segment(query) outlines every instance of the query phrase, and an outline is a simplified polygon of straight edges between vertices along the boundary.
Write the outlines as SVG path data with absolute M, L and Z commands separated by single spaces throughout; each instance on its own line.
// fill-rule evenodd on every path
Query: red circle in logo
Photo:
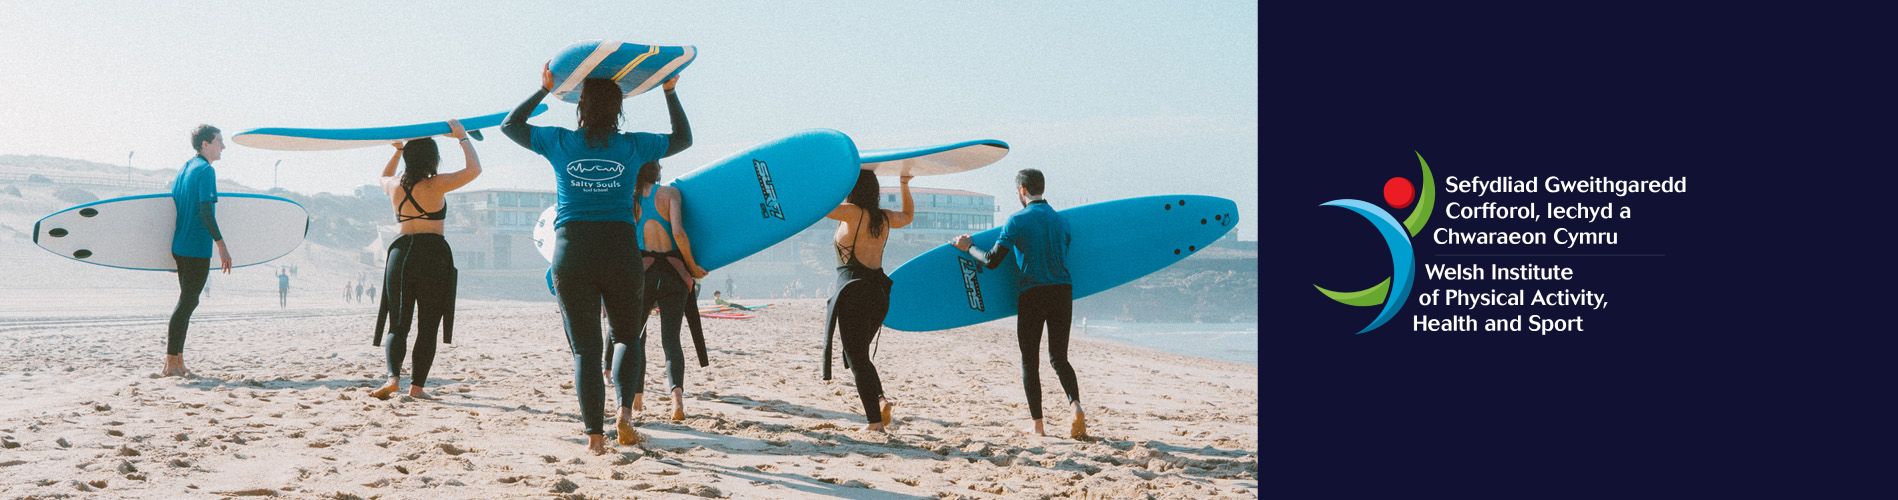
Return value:
M 1414 200 L 1416 191 L 1412 183 L 1404 177 L 1393 177 L 1386 182 L 1383 188 L 1384 200 L 1394 208 L 1400 209 L 1408 207 Z

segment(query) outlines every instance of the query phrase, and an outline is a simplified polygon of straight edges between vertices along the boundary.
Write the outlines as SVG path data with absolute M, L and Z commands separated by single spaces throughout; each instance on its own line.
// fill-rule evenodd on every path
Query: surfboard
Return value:
M 615 80 L 625 97 L 629 98 L 661 86 L 664 82 L 680 72 L 696 58 L 695 46 L 664 46 L 627 43 L 616 40 L 592 40 L 575 43 L 563 49 L 549 61 L 554 78 L 553 96 L 568 103 L 578 103 L 583 80 L 590 78 L 601 78 Z
M 95 265 L 133 270 L 176 271 L 171 251 L 176 211 L 171 193 L 161 193 L 114 198 L 78 205 L 51 214 L 35 222 L 33 242 L 43 249 L 66 258 Z M 243 193 L 219 193 L 216 208 L 218 225 L 236 268 L 266 263 L 289 253 L 301 245 L 307 233 L 309 218 L 305 208 L 291 200 L 273 196 Z M 220 267 L 214 252 L 210 267 Z
M 1083 205 L 1059 211 L 1069 224 L 1071 240 L 1066 264 L 1072 277 L 1073 297 L 1077 300 L 1135 280 L 1173 264 L 1209 246 L 1236 226 L 1237 206 L 1232 200 L 1202 195 L 1161 195 L 1124 199 Z M 891 273 L 892 284 L 889 312 L 883 324 L 902 331 L 934 331 L 970 325 L 1016 315 L 1021 272 L 1011 256 L 996 269 L 987 269 L 965 253 L 946 243 L 913 258 Z M 975 247 L 990 249 L 1002 229 L 997 227 L 971 236 Z
M 336 150 L 373 147 L 386 147 L 392 142 L 449 134 L 450 130 L 447 120 L 432 122 L 386 127 L 324 129 L 320 128 L 258 128 L 241 132 L 231 137 L 232 142 L 248 147 L 271 150 L 302 151 Z M 479 130 L 503 124 L 508 111 L 473 117 L 458 119 L 473 139 L 482 139 Z M 538 115 L 548 108 L 543 104 L 535 108 L 533 115 Z
M 869 150 L 860 153 L 863 170 L 873 170 L 878 176 L 925 176 L 957 173 L 977 169 L 997 162 L 1009 152 L 1009 146 L 1003 141 L 992 139 L 982 139 L 932 146 Z
M 711 319 L 751 319 L 757 316 L 755 314 L 737 313 L 712 313 L 708 314 L 701 314 L 701 317 Z
M 678 189 L 683 199 L 684 225 L 698 264 L 710 272 L 787 239 L 820 220 L 840 203 L 854 186 L 860 170 L 856 147 L 849 137 L 835 130 L 815 129 L 797 133 L 747 149 L 682 174 L 666 184 Z M 534 241 L 543 258 L 551 262 L 555 251 L 554 208 L 550 207 L 542 213 L 534 228 Z

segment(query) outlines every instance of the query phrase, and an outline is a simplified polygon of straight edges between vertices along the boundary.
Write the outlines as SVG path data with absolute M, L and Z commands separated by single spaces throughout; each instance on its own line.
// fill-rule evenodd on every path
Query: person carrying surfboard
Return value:
M 986 251 L 974 248 L 970 234 L 959 235 L 952 242 L 957 249 L 968 253 L 989 269 L 995 269 L 1012 255 L 1025 281 L 1020 287 L 1017 326 L 1024 384 L 1035 434 L 1045 436 L 1041 399 L 1038 350 L 1043 326 L 1047 329 L 1050 360 L 1074 411 L 1071 427 L 1071 438 L 1086 439 L 1084 415 L 1079 402 L 1078 380 L 1068 359 L 1067 352 L 1072 316 L 1072 281 L 1066 265 L 1067 252 L 1071 241 L 1067 222 L 1043 198 L 1045 178 L 1042 172 L 1033 168 L 1020 170 L 1016 178 L 1018 200 L 1024 208 L 1008 217 L 993 247 Z
M 617 385 L 621 403 L 617 426 L 623 443 L 636 442 L 638 438 L 630 423 L 633 413 L 643 411 L 645 355 L 644 313 L 657 306 L 661 322 L 661 339 L 666 362 L 672 405 L 671 421 L 684 421 L 683 388 L 685 364 L 680 334 L 682 321 L 688 315 L 697 316 L 692 292 L 707 272 L 697 264 L 684 228 L 681 193 L 676 188 L 658 185 L 661 168 L 656 160 L 642 166 L 635 180 L 639 214 L 641 264 L 645 278 L 639 319 L 634 323 L 642 328 L 633 331 L 614 329 L 615 342 L 631 348 L 619 356 L 621 365 L 631 358 L 632 368 L 618 371 Z M 704 346 L 702 331 L 694 320 L 692 327 L 694 340 L 703 360 Z
M 637 331 L 644 279 L 639 260 L 637 223 L 639 215 L 631 169 L 687 149 L 693 143 L 689 124 L 675 90 L 677 76 L 662 84 L 672 127 L 672 134 L 624 133 L 618 130 L 624 96 L 615 81 L 603 78 L 584 79 L 578 105 L 578 129 L 527 125 L 527 118 L 554 87 L 551 63 L 543 68 L 541 87 L 510 114 L 501 129 L 512 141 L 546 158 L 553 168 L 556 180 L 555 252 L 552 261 L 552 278 L 561 307 L 564 327 L 575 362 L 574 380 L 589 450 L 597 455 L 606 453 L 603 429 L 604 385 L 602 363 L 603 350 L 599 311 L 604 306 L 610 325 L 617 331 Z M 618 428 L 621 444 L 633 444 L 638 438 L 629 426 Z
M 914 220 L 914 204 L 909 188 L 910 176 L 900 177 L 902 209 L 899 213 L 878 207 L 880 188 L 874 171 L 864 170 L 859 173 L 857 183 L 844 202 L 830 212 L 826 217 L 841 222 L 833 237 L 838 261 L 838 288 L 829 301 L 822 375 L 824 380 L 831 380 L 831 338 L 841 329 L 845 367 L 851 370 L 867 421 L 864 430 L 884 431 L 890 422 L 893 405 L 885 395 L 870 355 L 871 344 L 879 332 L 889 307 L 890 280 L 882 269 L 882 257 L 892 229 L 908 226 Z
M 473 182 L 482 172 L 480 161 L 464 127 L 456 120 L 449 120 L 450 136 L 458 140 L 465 160 L 465 168 L 454 172 L 437 174 L 441 156 L 432 136 L 393 143 L 395 151 L 380 174 L 378 183 L 390 198 L 401 235 L 387 247 L 381 296 L 376 295 L 372 286 L 370 296 L 380 298 L 377 325 L 371 344 L 385 347 L 389 382 L 369 395 L 384 400 L 400 388 L 401 368 L 412 323 L 420 325 L 413 352 L 413 364 L 408 395 L 418 399 L 432 399 L 424 391 L 437 346 L 436 332 L 440 328 L 443 342 L 452 343 L 453 320 L 457 271 L 444 232 L 447 213 L 446 194 Z M 405 165 L 398 177 L 397 164 Z
M 217 225 L 214 206 L 217 201 L 216 174 L 212 164 L 220 159 L 225 146 L 219 129 L 209 125 L 199 125 L 191 134 L 192 145 L 197 154 L 184 165 L 172 183 L 172 194 L 176 215 L 171 248 L 180 287 L 179 299 L 168 323 L 166 355 L 162 376 L 184 376 L 190 373 L 185 367 L 182 354 L 191 316 L 197 306 L 209 277 L 211 251 L 215 247 L 222 272 L 228 274 L 232 266 L 232 259 Z

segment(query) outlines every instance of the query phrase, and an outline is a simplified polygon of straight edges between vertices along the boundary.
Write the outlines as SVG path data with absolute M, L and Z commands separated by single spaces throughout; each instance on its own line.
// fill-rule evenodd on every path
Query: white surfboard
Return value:
M 161 193 L 107 199 L 71 207 L 44 217 L 34 225 L 34 242 L 43 249 L 66 258 L 95 265 L 133 270 L 176 271 L 171 251 L 176 211 L 171 193 Z M 236 267 L 262 264 L 283 256 L 300 246 L 308 232 L 308 212 L 296 202 L 280 197 L 242 193 L 219 193 L 216 211 L 219 228 Z M 209 267 L 219 268 L 218 259 L 212 258 Z
M 951 174 L 977 169 L 995 163 L 1008 154 L 1009 146 L 1003 141 L 992 139 L 982 139 L 932 146 L 868 150 L 860 152 L 861 169 L 874 171 L 878 176 L 923 176 Z

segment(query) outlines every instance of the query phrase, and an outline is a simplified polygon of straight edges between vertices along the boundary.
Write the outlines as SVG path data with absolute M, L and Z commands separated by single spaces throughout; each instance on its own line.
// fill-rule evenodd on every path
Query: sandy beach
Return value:
M 462 301 L 455 344 L 441 348 L 428 388 L 438 400 L 371 400 L 366 394 L 384 380 L 382 350 L 368 345 L 374 309 L 337 300 L 279 310 L 273 297 L 209 297 L 193 325 L 186 356 L 198 378 L 157 378 L 169 297 L 159 290 L 125 290 L 108 305 L 73 309 L 35 307 L 27 294 L 7 294 L 13 304 L 0 319 L 0 494 L 9 497 L 105 496 L 143 498 L 270 496 L 301 498 L 699 497 L 758 498 L 833 496 L 858 498 L 1257 497 L 1257 368 L 1193 358 L 1080 338 L 1071 348 L 1095 440 L 1024 436 L 1027 416 L 1010 322 L 933 333 L 885 332 L 875 357 L 897 406 L 890 434 L 857 431 L 863 422 L 848 371 L 829 383 L 819 379 L 821 300 L 781 301 L 753 320 L 706 320 L 712 366 L 687 368 L 687 421 L 667 423 L 662 356 L 656 341 L 649 344 L 648 403 L 638 428 L 648 441 L 600 456 L 587 454 L 571 380 L 571 359 L 552 303 Z M 1069 414 L 1044 355 L 1043 382 L 1051 431 L 1064 429 Z

